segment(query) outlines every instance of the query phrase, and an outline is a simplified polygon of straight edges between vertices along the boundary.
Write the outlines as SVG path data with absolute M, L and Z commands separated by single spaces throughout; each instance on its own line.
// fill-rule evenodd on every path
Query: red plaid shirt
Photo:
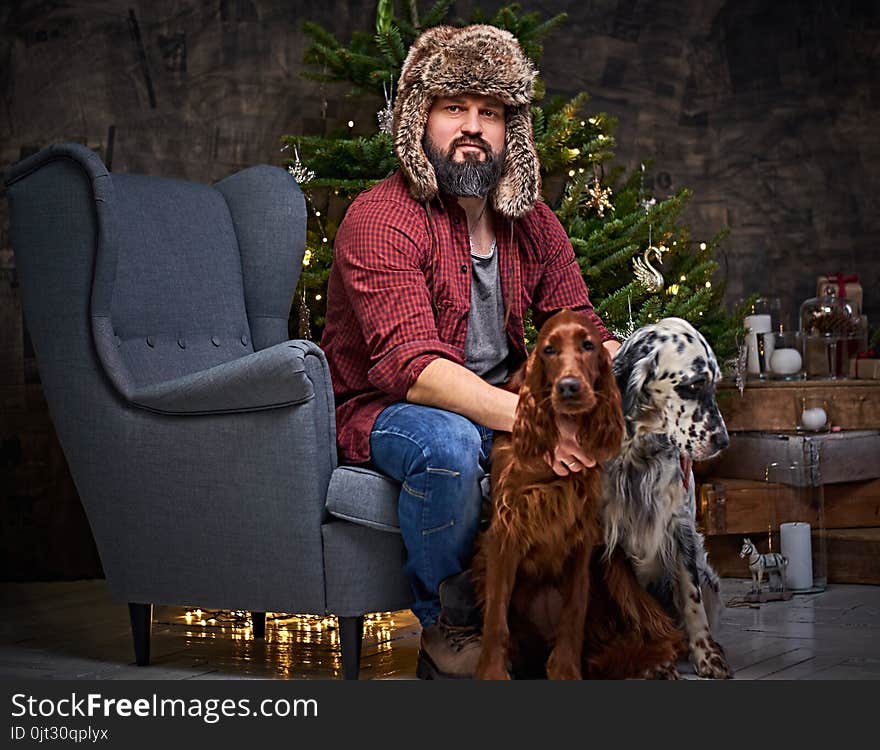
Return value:
M 425 206 L 412 199 L 403 176 L 398 172 L 362 194 L 352 203 L 336 235 L 328 290 L 326 324 L 321 344 L 329 363 L 336 402 L 337 440 L 342 460 L 356 464 L 370 460 L 370 433 L 377 415 L 391 403 L 402 401 L 422 371 L 435 358 L 442 357 L 463 365 L 471 292 L 471 259 L 466 215 L 456 199 L 446 196 Z M 613 338 L 594 312 L 569 239 L 551 209 L 540 201 L 528 215 L 517 221 L 501 220 L 495 224 L 502 292 L 507 318 L 506 331 L 512 353 L 521 360 L 527 356 L 524 340 L 523 313 L 531 306 L 537 328 L 553 313 L 565 307 L 586 313 L 598 325 L 604 341 Z

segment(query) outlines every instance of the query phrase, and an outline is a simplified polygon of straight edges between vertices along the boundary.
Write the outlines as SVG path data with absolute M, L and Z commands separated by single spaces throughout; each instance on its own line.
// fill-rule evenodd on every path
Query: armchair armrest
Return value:
M 314 387 L 306 372 L 305 358 L 316 345 L 305 341 L 287 341 L 205 370 L 174 379 L 137 388 L 128 395 L 129 400 L 137 406 L 156 412 L 170 414 L 203 414 L 254 411 L 288 406 L 309 401 L 315 397 Z

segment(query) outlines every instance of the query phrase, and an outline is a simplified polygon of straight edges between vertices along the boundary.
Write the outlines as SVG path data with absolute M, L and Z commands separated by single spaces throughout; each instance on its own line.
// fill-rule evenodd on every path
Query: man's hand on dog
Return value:
M 547 460 L 555 474 L 562 477 L 574 472 L 578 472 L 596 465 L 596 461 L 584 452 L 578 441 L 577 430 L 578 426 L 576 419 L 560 414 L 557 418 L 557 425 L 559 433 L 559 438 L 553 456 L 548 455 Z

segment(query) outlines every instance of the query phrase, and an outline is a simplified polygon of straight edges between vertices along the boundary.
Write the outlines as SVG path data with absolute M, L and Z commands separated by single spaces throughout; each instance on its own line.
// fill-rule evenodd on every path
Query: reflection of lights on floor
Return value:
M 339 626 L 337 617 L 298 614 L 266 613 L 266 640 L 284 644 L 318 644 L 325 643 L 332 646 L 339 644 Z M 239 610 L 227 611 L 209 611 L 198 608 L 189 608 L 179 615 L 179 620 L 189 627 L 186 632 L 189 637 L 202 638 L 215 637 L 219 633 L 234 640 L 247 640 L 253 637 L 253 624 L 249 612 Z M 394 637 L 395 630 L 412 625 L 416 620 L 407 612 L 383 612 L 365 614 L 363 627 L 365 642 L 373 640 L 384 650 L 388 648 Z
M 342 676 L 339 623 L 336 617 L 271 612 L 266 614 L 265 639 L 254 639 L 251 612 L 239 610 L 212 610 L 196 607 L 163 607 L 157 621 L 173 627 L 177 626 L 193 646 L 200 641 L 211 648 L 210 654 L 203 651 L 205 663 L 230 664 L 230 669 L 239 669 L 244 665 L 248 674 L 267 675 L 282 678 L 334 678 Z M 365 614 L 363 625 L 363 668 L 378 664 L 385 666 L 401 661 L 394 671 L 406 673 L 414 669 L 413 637 L 417 639 L 420 628 L 418 620 L 408 611 Z

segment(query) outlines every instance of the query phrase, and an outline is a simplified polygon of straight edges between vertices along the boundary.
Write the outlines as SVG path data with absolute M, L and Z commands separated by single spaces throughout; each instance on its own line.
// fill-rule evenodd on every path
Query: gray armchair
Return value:
M 48 148 L 12 167 L 7 176 L 12 242 L 21 284 L 23 307 L 50 411 L 95 538 L 112 597 L 129 603 L 137 664 L 147 664 L 153 603 L 251 610 L 257 636 L 266 611 L 339 615 L 344 677 L 358 676 L 364 613 L 405 608 L 413 597 L 402 571 L 403 549 L 396 518 L 397 486 L 389 479 L 361 468 L 337 467 L 333 399 L 327 365 L 321 350 L 309 341 L 287 340 L 287 315 L 304 253 L 306 214 L 302 193 L 286 171 L 265 165 L 246 169 L 211 186 L 146 176 L 110 174 L 94 152 L 73 143 Z

